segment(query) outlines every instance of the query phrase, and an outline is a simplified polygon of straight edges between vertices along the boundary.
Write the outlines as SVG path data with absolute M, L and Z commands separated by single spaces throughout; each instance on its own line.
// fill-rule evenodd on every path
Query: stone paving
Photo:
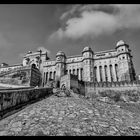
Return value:
M 124 135 L 122 136 L 129 135 L 140 135 L 140 118 L 139 114 L 135 114 L 131 112 L 124 110 L 120 109 L 120 107 L 116 105 L 112 105 L 95 100 L 94 99 L 93 104 L 88 100 L 77 96 L 69 97 L 58 97 L 54 95 L 50 97 L 38 102 L 33 104 L 18 112 L 0 121 L 0 136 L 6 135 L 7 136 L 85 136 L 100 135 L 98 136 L 115 135 L 119 135 L 117 136 Z

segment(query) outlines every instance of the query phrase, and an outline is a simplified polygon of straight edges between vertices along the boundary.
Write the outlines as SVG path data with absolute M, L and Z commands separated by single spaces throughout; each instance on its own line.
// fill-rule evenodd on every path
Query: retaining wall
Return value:
M 34 88 L 30 89 L 24 89 L 16 90 L 18 89 L 14 90 L 4 90 L 0 91 L 0 119 L 4 117 L 7 113 L 9 113 L 14 110 L 18 108 L 20 108 L 25 105 L 29 103 L 34 102 L 46 97 L 51 96 L 49 95 L 53 94 L 52 88 Z

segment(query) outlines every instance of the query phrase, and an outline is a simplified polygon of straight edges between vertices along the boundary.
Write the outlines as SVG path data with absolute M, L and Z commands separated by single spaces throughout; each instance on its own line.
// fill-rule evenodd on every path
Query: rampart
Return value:
M 86 82 L 85 85 L 85 92 L 86 96 L 92 96 L 89 94 L 92 94 L 96 92 L 97 94 L 100 90 L 100 92 L 109 90 L 116 91 L 129 91 L 127 90 L 135 91 L 133 90 L 138 91 L 140 91 L 140 81 L 129 82 L 127 81 L 123 81 L 121 82 L 106 82 L 94 83 Z
M 11 70 L 3 72 L 0 73 L 0 83 L 4 84 L 11 85 L 12 88 L 12 85 L 21 86 L 26 86 L 24 87 L 33 86 L 40 86 L 41 82 L 41 74 L 39 70 L 35 67 L 31 66 L 24 66 L 16 68 L 15 68 Z
M 27 88 L 29 89 L 20 88 L 19 90 L 17 89 L 13 89 L 1 90 L 0 93 L 0 119 L 1 119 L 13 111 L 17 110 L 15 109 L 19 109 L 21 108 L 25 105 L 29 104 L 33 102 L 35 102 L 41 99 L 49 96 L 53 93 L 52 88 Z

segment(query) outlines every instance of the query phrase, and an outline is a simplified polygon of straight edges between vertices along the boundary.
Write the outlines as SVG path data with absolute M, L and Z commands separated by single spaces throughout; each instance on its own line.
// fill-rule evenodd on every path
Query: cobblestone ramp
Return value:
M 33 104 L 24 109 L 17 113 L 6 118 L 0 122 L 0 135 L 21 136 L 48 136 L 57 136 L 55 135 L 62 136 L 75 136 L 89 135 L 87 136 L 94 135 L 140 135 L 140 118 L 139 114 L 134 114 L 128 111 L 120 109 L 120 106 L 112 105 L 98 101 L 94 100 L 93 104 L 88 100 L 77 96 L 69 97 L 62 97 L 52 96 L 48 98 Z

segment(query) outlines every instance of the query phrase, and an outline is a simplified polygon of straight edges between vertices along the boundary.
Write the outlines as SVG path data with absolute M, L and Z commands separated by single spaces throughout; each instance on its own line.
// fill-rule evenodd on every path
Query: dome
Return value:
M 88 51 L 92 51 L 92 49 L 88 46 L 84 48 L 83 51 L 83 52 Z
M 121 40 L 117 42 L 116 46 L 120 46 L 125 44 L 126 43 L 122 40 Z
M 65 56 L 65 53 L 61 51 L 59 51 L 56 55 L 56 56 L 61 55 Z

